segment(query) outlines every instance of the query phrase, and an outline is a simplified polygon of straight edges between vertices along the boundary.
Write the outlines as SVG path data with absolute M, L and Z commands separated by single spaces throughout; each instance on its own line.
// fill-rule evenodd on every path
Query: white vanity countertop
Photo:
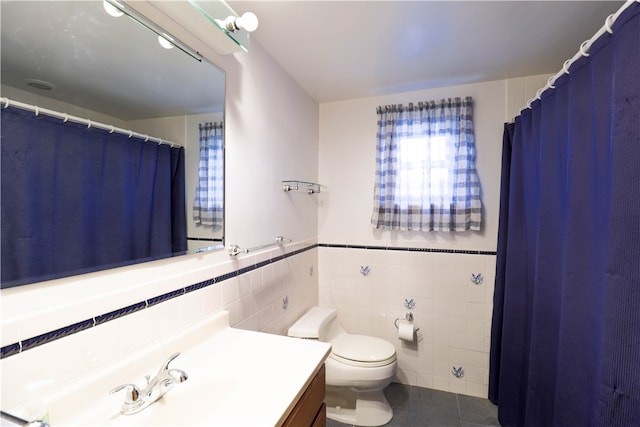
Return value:
M 287 417 L 330 352 L 330 344 L 231 328 L 228 324 L 228 316 L 225 312 L 202 327 L 196 328 L 169 343 L 162 343 L 130 360 L 120 361 L 103 374 L 83 380 L 47 402 L 51 425 L 162 426 L 193 426 L 200 425 L 230 427 L 241 426 L 252 427 L 281 425 Z M 143 388 L 145 374 L 154 375 L 164 360 L 179 350 L 182 354 L 170 363 L 170 367 L 184 370 L 188 375 L 187 381 L 176 385 L 160 399 L 139 413 L 131 415 L 120 415 L 120 407 L 124 399 L 123 391 L 110 396 L 108 391 L 124 382 L 132 382 Z M 207 335 L 202 339 L 203 330 Z

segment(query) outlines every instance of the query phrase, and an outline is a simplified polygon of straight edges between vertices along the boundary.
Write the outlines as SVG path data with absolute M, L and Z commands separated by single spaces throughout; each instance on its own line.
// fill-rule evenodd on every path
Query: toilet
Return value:
M 397 367 L 397 359 L 394 345 L 384 339 L 364 335 L 348 334 L 339 324 L 336 308 L 313 307 L 289 328 L 288 335 L 295 338 L 314 339 L 332 344 L 332 350 L 325 363 L 327 391 L 325 402 L 327 406 L 327 417 L 338 422 L 359 426 L 381 426 L 389 422 L 393 416 L 393 411 L 382 391 L 390 384 L 396 373 Z

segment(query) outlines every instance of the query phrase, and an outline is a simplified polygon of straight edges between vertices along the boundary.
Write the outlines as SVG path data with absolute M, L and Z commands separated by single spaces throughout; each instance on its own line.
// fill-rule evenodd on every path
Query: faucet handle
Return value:
M 141 392 L 139 388 L 134 384 L 124 384 L 117 387 L 110 391 L 110 395 L 116 393 L 126 388 L 125 397 L 125 404 L 131 404 L 139 402 Z
M 159 372 L 163 372 L 168 370 L 169 368 L 169 364 L 181 354 L 179 351 L 168 358 L 161 367 Z

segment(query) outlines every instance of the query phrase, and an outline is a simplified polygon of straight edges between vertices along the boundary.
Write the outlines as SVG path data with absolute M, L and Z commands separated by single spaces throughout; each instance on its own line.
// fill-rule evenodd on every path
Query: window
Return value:
M 450 231 L 479 230 L 481 225 L 480 185 L 475 168 L 475 147 L 471 111 L 471 98 L 456 98 L 437 102 L 403 105 L 395 105 L 378 108 L 378 135 L 376 177 L 372 223 L 375 228 L 403 230 Z
M 408 201 L 404 207 L 420 205 L 424 194 L 424 187 L 420 184 L 424 181 L 429 183 L 429 193 L 432 199 L 441 200 L 450 196 L 448 191 L 449 185 L 449 169 L 451 165 L 447 161 L 446 147 L 447 139 L 442 136 L 430 138 L 422 137 L 405 137 L 398 141 L 399 162 L 398 169 L 399 178 L 396 184 L 399 188 L 395 188 L 397 193 L 406 195 L 406 198 L 400 198 Z M 428 178 L 423 176 L 429 174 Z M 399 186 L 404 184 L 404 188 Z

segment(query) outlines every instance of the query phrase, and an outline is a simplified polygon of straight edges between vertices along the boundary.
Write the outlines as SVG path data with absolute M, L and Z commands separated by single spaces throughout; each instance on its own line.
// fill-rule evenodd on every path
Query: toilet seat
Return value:
M 395 347 L 390 343 L 383 339 L 375 337 L 362 335 L 342 334 L 337 337 L 331 342 L 332 346 L 331 358 L 341 362 L 352 366 L 369 367 L 375 367 L 384 366 L 393 363 L 396 359 Z

